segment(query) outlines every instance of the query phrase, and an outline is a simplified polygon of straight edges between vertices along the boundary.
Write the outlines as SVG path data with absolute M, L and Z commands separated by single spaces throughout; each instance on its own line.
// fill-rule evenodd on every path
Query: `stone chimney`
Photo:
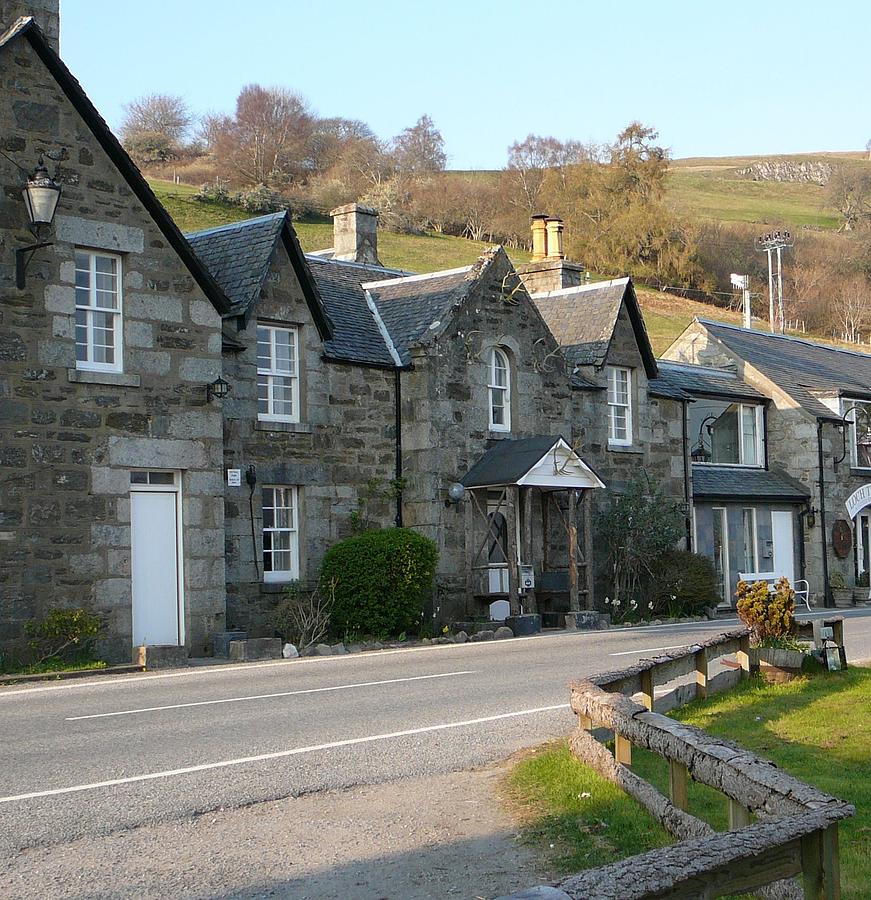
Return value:
M 533 254 L 531 263 L 517 267 L 517 271 L 529 294 L 538 294 L 578 286 L 584 283 L 584 269 L 583 265 L 565 259 L 563 240 L 564 225 L 561 219 L 544 215 L 537 215 L 532 217 Z
M 332 210 L 330 214 L 333 219 L 334 236 L 333 255 L 335 259 L 380 265 L 377 252 L 377 226 L 378 212 L 371 208 L 352 203 Z
M 26 16 L 32 16 L 55 51 L 59 53 L 60 9 L 60 0 L 0 0 L 0 33 L 4 32 L 15 23 L 18 18 Z

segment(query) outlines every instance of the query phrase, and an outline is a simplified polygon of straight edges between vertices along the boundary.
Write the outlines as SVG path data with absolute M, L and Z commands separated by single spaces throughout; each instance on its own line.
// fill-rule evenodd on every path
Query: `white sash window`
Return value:
M 75 250 L 75 289 L 76 297 L 75 320 L 76 364 L 77 369 L 110 372 L 122 372 L 122 311 L 121 258 L 115 255 L 83 250 Z

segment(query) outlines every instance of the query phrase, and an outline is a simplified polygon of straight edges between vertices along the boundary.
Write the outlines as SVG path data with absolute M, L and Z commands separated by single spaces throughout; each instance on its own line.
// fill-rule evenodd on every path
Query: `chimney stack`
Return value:
M 531 223 L 532 237 L 532 261 L 535 262 L 543 260 L 547 257 L 547 226 L 548 216 L 544 214 L 532 215 Z
M 547 241 L 546 244 L 547 250 L 546 259 L 561 260 L 565 258 L 563 247 L 563 234 L 564 226 L 562 220 L 557 217 L 553 217 L 546 220 Z
M 377 225 L 378 213 L 375 209 L 351 203 L 332 210 L 330 214 L 333 219 L 334 236 L 333 259 L 380 265 L 377 253 Z
M 4 32 L 14 24 L 19 17 L 32 16 L 54 50 L 59 53 L 60 9 L 60 0 L 0 0 L 0 32 Z
M 584 269 L 583 265 L 565 259 L 563 239 L 564 226 L 561 218 L 538 214 L 532 217 L 531 225 L 533 241 L 533 251 L 531 263 L 517 267 L 517 271 L 528 292 L 534 295 L 579 286 L 584 283 Z

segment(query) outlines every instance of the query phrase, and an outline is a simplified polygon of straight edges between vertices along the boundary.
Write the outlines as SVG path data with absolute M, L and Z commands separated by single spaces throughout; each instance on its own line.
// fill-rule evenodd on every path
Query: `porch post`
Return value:
M 526 565 L 534 565 L 533 552 L 533 494 L 534 488 L 528 486 L 522 489 L 523 497 L 523 514 L 521 518 L 522 532 L 522 555 L 521 562 Z M 537 603 L 534 589 L 525 595 L 529 607 L 526 612 L 537 612 Z
M 518 590 L 519 584 L 517 534 L 517 525 L 519 490 L 517 486 L 511 485 L 506 488 L 506 516 L 507 544 L 506 551 L 508 571 L 508 597 L 511 615 L 520 615 L 519 594 Z
M 579 601 L 577 546 L 577 525 L 576 521 L 577 501 L 577 491 L 569 488 L 567 519 L 568 556 L 569 578 L 569 600 L 571 612 L 579 612 Z
M 592 528 L 592 510 L 593 494 L 591 489 L 586 489 L 582 498 L 584 519 L 584 549 L 586 585 L 586 600 L 585 605 L 587 609 L 591 610 L 595 608 L 593 591 L 594 581 Z

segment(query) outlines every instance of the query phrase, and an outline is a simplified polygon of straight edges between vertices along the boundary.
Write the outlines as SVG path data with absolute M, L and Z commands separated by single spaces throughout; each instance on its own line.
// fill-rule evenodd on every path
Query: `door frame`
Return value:
M 144 484 L 130 482 L 130 494 L 137 493 L 171 493 L 175 495 L 176 533 L 177 618 L 178 632 L 178 646 L 185 646 L 186 638 L 185 615 L 186 611 L 184 585 L 184 554 L 181 470 L 135 467 L 129 470 L 131 477 L 133 472 L 159 473 L 172 475 L 173 479 L 171 484 Z M 132 624 L 133 596 L 133 558 L 135 543 L 131 495 L 130 534 L 131 576 L 131 626 Z
M 772 552 L 772 568 L 779 577 L 784 574 L 778 566 L 778 543 L 776 538 L 775 517 L 789 517 L 790 529 L 790 537 L 789 552 L 792 562 L 792 571 L 787 575 L 792 585 L 801 575 L 797 571 L 799 561 L 796 552 L 796 516 L 794 510 L 772 509 L 770 513 L 771 517 Z
M 857 577 L 865 571 L 871 571 L 871 558 L 865 558 L 863 539 L 863 519 L 867 524 L 870 540 L 871 538 L 871 506 L 867 506 L 856 513 L 855 522 L 856 548 L 855 553 Z

